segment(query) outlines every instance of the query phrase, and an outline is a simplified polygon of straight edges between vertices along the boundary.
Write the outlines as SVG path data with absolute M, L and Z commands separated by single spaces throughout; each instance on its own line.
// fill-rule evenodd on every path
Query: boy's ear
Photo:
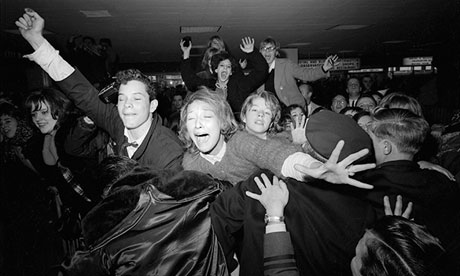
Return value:
M 382 141 L 383 145 L 383 152 L 386 156 L 387 155 L 391 154 L 393 150 L 393 146 L 391 142 L 387 140 L 384 140 Z
M 158 100 L 155 99 L 151 101 L 150 104 L 150 113 L 153 113 L 155 110 L 156 112 L 156 110 L 158 106 Z

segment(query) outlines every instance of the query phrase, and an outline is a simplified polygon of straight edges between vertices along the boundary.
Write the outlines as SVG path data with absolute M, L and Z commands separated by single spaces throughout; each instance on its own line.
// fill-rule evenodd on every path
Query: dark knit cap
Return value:
M 339 157 L 339 162 L 351 154 L 359 151 L 365 148 L 369 149 L 369 154 L 357 161 L 358 163 L 367 162 L 373 162 L 373 148 L 372 141 L 368 134 L 350 117 L 327 110 L 321 110 L 308 118 L 306 129 L 306 134 L 307 142 L 304 148 L 307 153 L 320 160 L 323 161 L 327 160 L 330 156 L 337 143 L 341 140 L 345 142 L 344 146 Z

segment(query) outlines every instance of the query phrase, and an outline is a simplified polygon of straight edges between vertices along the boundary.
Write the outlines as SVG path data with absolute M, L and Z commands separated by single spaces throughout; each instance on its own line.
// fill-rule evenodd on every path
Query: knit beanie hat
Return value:
M 339 157 L 339 162 L 351 154 L 359 151 L 365 148 L 369 149 L 369 153 L 354 163 L 373 162 L 374 158 L 372 141 L 369 135 L 350 117 L 327 110 L 322 110 L 308 117 L 306 128 L 306 135 L 307 141 L 304 146 L 304 150 L 313 157 L 321 161 L 325 162 L 330 156 L 335 147 L 340 140 L 343 140 L 345 143 Z

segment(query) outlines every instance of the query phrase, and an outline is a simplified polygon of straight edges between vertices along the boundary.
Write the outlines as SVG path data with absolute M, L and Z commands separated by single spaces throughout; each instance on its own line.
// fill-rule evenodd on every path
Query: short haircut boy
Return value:
M 373 119 L 369 129 L 378 139 L 387 139 L 394 143 L 402 154 L 403 153 L 414 155 L 419 151 L 429 131 L 429 125 L 426 120 L 408 110 L 402 109 L 383 109 L 374 114 Z

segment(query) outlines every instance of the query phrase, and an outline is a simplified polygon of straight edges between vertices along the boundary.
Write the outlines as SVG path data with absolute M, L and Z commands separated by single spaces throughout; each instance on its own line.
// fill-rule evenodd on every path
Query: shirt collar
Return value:
M 217 162 L 221 162 L 222 159 L 226 151 L 226 142 L 224 141 L 223 145 L 220 151 L 215 155 L 208 154 L 204 154 L 200 152 L 200 154 L 201 156 L 212 164 L 214 165 Z
M 145 138 L 147 134 L 149 129 L 145 132 L 146 133 L 137 139 L 133 139 L 129 133 L 128 129 L 125 126 L 124 130 L 124 134 L 127 138 L 128 136 L 128 142 L 131 143 L 136 142 L 139 146 L 142 143 Z
M 271 64 L 270 63 L 269 69 L 269 73 L 275 68 L 275 64 L 276 60 L 275 58 Z

